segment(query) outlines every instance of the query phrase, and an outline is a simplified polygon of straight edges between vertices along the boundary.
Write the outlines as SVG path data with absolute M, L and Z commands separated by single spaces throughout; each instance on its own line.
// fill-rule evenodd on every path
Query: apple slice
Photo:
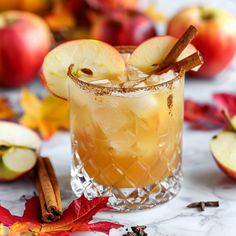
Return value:
M 35 132 L 30 129 L 18 124 L 12 122 L 0 121 L 0 146 L 4 146 L 8 147 L 15 146 L 22 147 L 26 147 L 30 149 L 35 149 L 33 150 L 38 151 L 40 147 L 41 143 L 41 139 L 39 137 Z
M 122 57 L 116 49 L 109 45 L 103 42 L 97 40 L 87 39 L 82 40 L 77 40 L 64 43 L 60 45 L 47 54 L 44 60 L 42 70 L 42 76 L 43 84 L 55 95 L 61 98 L 67 99 L 68 93 L 67 78 L 67 74 L 68 68 L 71 64 L 75 65 L 76 70 L 85 69 L 83 68 L 90 69 L 93 73 L 93 77 L 96 78 L 96 75 L 107 75 L 108 77 L 115 78 L 124 73 L 125 69 L 125 63 Z
M 170 36 L 158 36 L 147 40 L 138 46 L 131 55 L 130 60 L 129 58 L 129 63 L 140 69 L 142 71 L 146 73 L 151 73 L 154 69 L 155 68 L 151 65 L 157 64 L 161 64 L 168 54 L 177 41 L 177 38 Z M 180 55 L 178 59 L 179 60 L 181 60 L 187 57 L 196 52 L 197 52 L 196 48 L 191 44 L 189 44 L 183 51 Z M 199 68 L 199 66 L 194 68 L 194 70 Z
M 37 134 L 31 130 L 23 126 L 10 122 L 0 121 L 0 181 L 12 181 L 19 178 L 29 172 L 34 166 L 36 162 L 38 152 L 41 144 L 41 140 Z
M 216 162 L 222 171 L 227 175 L 235 179 L 236 179 L 236 133 L 234 132 L 226 131 L 222 131 L 211 139 L 210 144 L 211 150 L 214 158 Z
M 36 152 L 30 149 L 24 148 L 11 147 L 8 151 L 6 151 L 2 157 L 2 161 L 4 166 L 9 170 L 13 172 L 15 172 L 19 174 L 25 173 L 32 169 L 36 163 L 37 157 L 37 156 Z

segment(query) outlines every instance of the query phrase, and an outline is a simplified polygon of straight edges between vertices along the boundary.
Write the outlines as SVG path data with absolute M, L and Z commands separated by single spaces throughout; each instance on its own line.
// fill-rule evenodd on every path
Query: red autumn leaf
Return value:
M 227 110 L 229 113 L 230 117 L 236 115 L 236 95 L 231 94 L 227 93 L 215 93 L 217 94 L 213 94 L 213 100 L 214 100 L 216 104 L 218 109 L 222 110 L 227 109 Z
M 224 127 L 226 123 L 224 117 L 219 109 L 215 106 L 211 104 L 202 104 L 189 99 L 185 100 L 185 106 L 184 117 L 185 121 L 188 121 L 193 129 L 208 130 L 220 128 Z
M 5 208 L 0 206 L 0 223 L 2 223 L 6 226 L 10 226 L 17 222 L 26 222 L 28 221 L 32 223 L 39 224 L 40 214 L 41 214 L 40 209 L 40 207 L 38 197 L 34 197 L 29 200 L 26 201 L 25 208 L 25 212 L 24 210 L 23 216 L 16 216 L 11 214 L 9 210 Z
M 10 227 L 9 236 L 19 236 L 26 233 L 34 235 L 43 236 L 68 236 L 70 232 L 89 231 L 93 231 L 102 232 L 108 234 L 111 229 L 116 228 L 120 228 L 122 225 L 109 222 L 103 222 L 89 223 L 93 218 L 96 213 L 102 211 L 109 210 L 112 208 L 107 207 L 108 197 L 102 197 L 96 198 L 90 201 L 83 196 L 73 201 L 63 214 L 62 218 L 58 221 L 53 223 L 43 223 L 39 220 L 41 212 L 38 197 L 34 197 L 31 199 L 26 201 L 24 213 L 22 217 L 12 215 L 8 210 L 0 206 L 0 223 L 2 223 L 6 226 Z
M 223 114 L 223 110 L 226 110 L 229 115 L 230 118 L 236 115 L 236 95 L 227 93 L 216 93 L 212 95 L 213 99 L 213 104 L 206 103 L 206 104 L 196 102 L 189 99 L 185 100 L 185 110 L 184 115 L 185 121 L 188 121 L 190 123 L 191 127 L 195 129 L 208 130 L 227 127 L 228 123 L 227 119 Z

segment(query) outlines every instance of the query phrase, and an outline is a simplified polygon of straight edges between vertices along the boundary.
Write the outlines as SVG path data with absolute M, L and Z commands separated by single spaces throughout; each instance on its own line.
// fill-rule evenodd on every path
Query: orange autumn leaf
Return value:
M 51 95 L 48 95 L 42 99 L 41 99 L 26 89 L 23 89 L 21 93 L 20 104 L 24 112 L 23 116 L 21 117 L 19 122 L 24 125 L 32 129 L 38 130 L 40 134 L 44 139 L 48 139 L 55 133 L 59 130 L 69 130 L 69 118 L 68 103 L 65 101 Z
M 8 99 L 4 97 L 0 97 L 0 120 L 10 120 L 16 117 L 17 113 L 15 111 L 11 106 Z
M 4 227 L 2 223 L 0 223 L 0 236 L 3 236 L 5 233 Z

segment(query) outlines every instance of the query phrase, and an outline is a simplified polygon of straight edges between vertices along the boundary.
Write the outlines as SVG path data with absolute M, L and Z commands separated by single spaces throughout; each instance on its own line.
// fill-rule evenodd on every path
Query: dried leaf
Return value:
M 229 122 L 225 116 L 222 114 L 226 111 L 228 115 L 229 113 L 229 118 L 231 118 L 236 115 L 236 95 L 227 93 L 216 93 L 212 95 L 213 100 L 214 104 L 208 104 L 210 103 L 205 104 L 196 102 L 189 99 L 185 100 L 185 111 L 184 115 L 185 121 L 191 122 L 190 123 L 191 127 L 195 129 L 208 130 L 220 128 L 227 128 Z
M 4 227 L 2 223 L 0 223 L 0 236 L 3 236 L 5 232 Z
M 29 200 L 27 200 L 25 206 L 25 210 L 22 217 L 12 215 L 9 210 L 5 208 L 0 206 L 0 223 L 2 223 L 6 226 L 10 226 L 17 222 L 25 222 L 30 221 L 30 222 L 35 224 L 39 224 L 40 215 L 41 213 L 38 197 L 34 197 Z
M 0 97 L 0 120 L 11 120 L 16 117 L 17 114 L 13 108 L 12 108 L 8 99 L 4 97 Z
M 226 109 L 229 113 L 230 117 L 236 115 L 236 95 L 227 93 L 217 93 L 213 94 L 213 99 L 216 104 L 216 105 L 218 108 L 218 109 L 222 110 Z
M 224 117 L 219 109 L 217 109 L 215 105 L 209 104 L 204 104 L 195 102 L 191 100 L 187 99 L 186 101 L 185 99 L 185 106 L 184 117 L 185 121 L 188 121 L 193 129 L 208 130 L 210 130 L 224 127 L 226 123 L 225 122 Z
M 72 232 L 89 231 L 93 231 L 102 232 L 109 235 L 109 231 L 114 228 L 120 228 L 122 225 L 109 222 L 98 222 L 90 224 L 89 223 L 93 218 L 96 213 L 101 211 L 110 210 L 111 208 L 107 207 L 108 197 L 100 197 L 90 201 L 83 196 L 78 199 L 74 200 L 70 205 L 65 211 L 62 218 L 58 222 L 50 223 L 41 223 L 40 218 L 40 206 L 38 197 L 34 197 L 31 199 L 26 201 L 24 213 L 22 217 L 12 215 L 8 210 L 0 206 L 0 222 L 9 227 L 10 227 L 9 236 L 19 236 L 25 234 L 35 235 L 42 236 L 68 236 Z
M 21 93 L 20 103 L 25 114 L 20 118 L 20 123 L 30 128 L 38 130 L 41 135 L 44 139 L 48 139 L 56 132 L 61 129 L 65 130 L 69 130 L 69 118 L 68 103 L 65 101 L 56 97 L 49 95 L 45 97 L 41 100 L 35 95 L 26 89 L 23 89 Z

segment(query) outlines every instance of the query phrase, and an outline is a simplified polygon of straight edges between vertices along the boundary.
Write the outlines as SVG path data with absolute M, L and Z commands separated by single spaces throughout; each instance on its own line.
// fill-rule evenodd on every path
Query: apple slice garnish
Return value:
M 33 131 L 21 125 L 15 123 L 2 121 L 0 123 L 0 181 L 12 181 L 21 177 L 30 172 L 36 163 L 38 153 L 41 145 L 41 141 L 38 135 Z
M 216 162 L 222 171 L 227 175 L 235 179 L 236 179 L 236 132 L 226 131 L 222 131 L 211 139 L 210 144 L 212 154 Z
M 62 44 L 57 47 L 48 53 L 44 60 L 42 68 L 42 72 L 41 77 L 44 85 L 55 95 L 61 98 L 67 99 L 68 93 L 67 78 L 67 74 L 68 68 L 72 63 L 77 71 L 82 70 L 90 70 L 94 78 L 103 78 L 105 74 L 109 78 L 117 78 L 125 72 L 125 63 L 122 57 L 116 49 L 109 45 L 103 42 L 96 40 L 89 39 L 80 40 L 70 41 Z
M 156 67 L 152 65 L 158 65 L 162 63 L 178 40 L 177 38 L 170 36 L 158 36 L 147 40 L 137 47 L 131 55 L 129 62 L 131 64 L 138 68 L 142 71 L 146 73 L 150 73 L 154 71 Z M 197 52 L 196 48 L 191 44 L 188 44 L 188 45 L 182 52 L 178 58 L 178 60 L 181 60 L 191 55 L 196 52 Z M 192 69 L 197 70 L 200 66 L 194 68 Z

